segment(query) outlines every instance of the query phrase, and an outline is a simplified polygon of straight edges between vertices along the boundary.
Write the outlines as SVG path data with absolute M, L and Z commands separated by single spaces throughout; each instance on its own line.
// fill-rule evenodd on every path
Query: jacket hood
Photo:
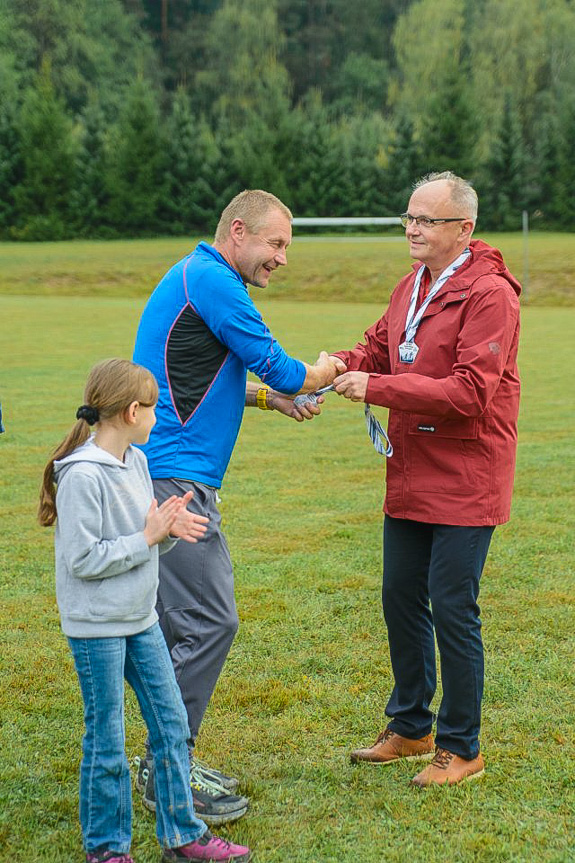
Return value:
M 110 453 L 94 444 L 94 438 L 92 435 L 85 443 L 77 448 L 71 453 L 60 460 L 54 462 L 55 479 L 61 478 L 63 472 L 74 463 L 95 463 L 116 468 L 127 469 L 129 461 L 133 456 L 130 446 L 126 453 L 126 462 L 122 462 Z
M 522 290 L 520 282 L 512 275 L 505 264 L 500 251 L 481 240 L 472 240 L 469 245 L 472 253 L 472 257 L 469 266 L 469 273 L 476 277 L 481 275 L 496 274 L 506 279 L 514 290 L 518 297 Z
M 520 282 L 512 275 L 505 264 L 500 251 L 481 240 L 471 240 L 469 245 L 472 255 L 457 274 L 458 281 L 465 279 L 471 283 L 481 276 L 490 275 L 497 275 L 507 280 L 516 294 L 520 295 L 522 290 Z M 420 264 L 419 260 L 412 265 L 415 271 L 419 270 Z

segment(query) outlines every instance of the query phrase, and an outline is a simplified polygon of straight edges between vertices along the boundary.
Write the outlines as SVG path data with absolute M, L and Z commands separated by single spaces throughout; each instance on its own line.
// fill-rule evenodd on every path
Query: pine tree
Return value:
M 159 111 L 154 91 L 150 89 L 143 79 L 138 79 L 127 94 L 125 109 L 117 125 L 110 134 L 106 178 L 106 188 L 109 199 L 107 214 L 110 223 L 119 233 L 129 235 L 149 235 L 160 228 L 160 209 L 165 190 L 165 159 L 166 145 L 160 124 Z
M 28 89 L 24 99 L 19 118 L 19 130 L 22 177 L 14 191 L 15 209 L 15 224 L 13 235 L 18 238 L 39 240 L 48 239 L 61 239 L 71 234 L 71 194 L 75 179 L 75 144 L 72 133 L 72 123 L 66 113 L 62 102 L 56 97 L 51 79 L 49 63 L 45 60 L 36 87 Z
M 83 236 L 98 236 L 103 234 L 101 227 L 104 220 L 108 201 L 106 186 L 106 145 L 107 127 L 102 109 L 97 100 L 88 105 L 79 118 L 76 130 L 78 141 L 78 149 L 76 157 L 76 182 L 72 197 L 75 223 L 77 232 Z
M 296 215 L 305 217 L 341 215 L 342 205 L 347 210 L 345 188 L 345 168 L 341 150 L 343 142 L 335 133 L 319 93 L 315 92 L 308 95 L 291 117 L 288 131 L 282 143 L 282 157 L 287 185 L 290 193 L 286 202 Z
M 554 204 L 554 209 L 559 226 L 564 230 L 573 230 L 575 226 L 575 99 L 571 98 L 563 108 L 561 115 L 561 138 L 558 145 L 558 158 L 553 200 Z
M 6 237 L 8 229 L 12 226 L 15 213 L 14 191 L 22 179 L 22 164 L 20 135 L 17 123 L 17 113 L 12 102 L 3 100 L 0 104 L 0 235 Z
M 513 104 L 511 94 L 506 94 L 504 108 L 497 136 L 494 142 L 490 156 L 482 168 L 478 185 L 480 204 L 480 217 L 482 227 L 498 230 L 518 230 L 521 225 L 521 213 L 526 204 L 525 163 L 523 144 L 517 113 Z
M 393 141 L 390 148 L 389 157 L 385 174 L 385 185 L 387 194 L 386 211 L 391 214 L 399 214 L 405 211 L 413 189 L 413 184 L 419 179 L 423 172 L 423 159 L 419 145 L 414 136 L 413 124 L 408 115 L 402 113 L 397 124 Z
M 527 167 L 532 178 L 529 188 L 529 198 L 527 205 L 530 212 L 535 213 L 541 218 L 545 226 L 554 226 L 558 223 L 557 177 L 559 169 L 559 156 L 562 145 L 562 135 L 563 131 L 560 116 L 557 116 L 556 105 L 553 105 L 554 111 L 542 110 L 539 122 L 534 133 L 535 142 L 534 149 L 535 156 Z
M 166 192 L 162 212 L 162 220 L 168 232 L 177 234 L 204 233 L 213 229 L 217 213 L 215 201 L 217 194 L 213 184 L 218 173 L 217 166 L 221 155 L 215 137 L 205 119 L 196 117 L 192 112 L 190 97 L 181 86 L 175 94 L 168 126 L 168 156 Z
M 476 133 L 476 128 L 465 85 L 466 76 L 464 68 L 455 62 L 447 72 L 443 82 L 439 84 L 429 99 L 421 139 L 421 151 L 424 172 L 450 170 L 462 177 L 470 177 L 473 173 L 475 166 L 474 145 Z

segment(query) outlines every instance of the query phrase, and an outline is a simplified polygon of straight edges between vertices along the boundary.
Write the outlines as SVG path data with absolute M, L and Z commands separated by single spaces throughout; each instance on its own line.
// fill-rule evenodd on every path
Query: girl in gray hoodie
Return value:
M 250 849 L 215 838 L 194 814 L 189 773 L 187 716 L 155 610 L 159 553 L 168 552 L 177 540 L 196 542 L 204 534 L 206 519 L 186 509 L 192 493 L 168 499 L 158 508 L 144 454 L 132 445 L 145 443 L 154 424 L 158 387 L 149 370 L 120 358 L 99 363 L 90 373 L 75 426 L 57 449 L 44 470 L 38 521 L 46 527 L 55 523 L 56 592 L 63 630 L 68 638 L 84 701 L 85 732 L 80 777 L 80 818 L 87 863 L 131 863 L 131 789 L 129 767 L 125 751 L 124 708 L 124 678 L 135 691 L 149 735 L 155 769 L 157 836 L 163 850 L 162 861 L 248 861 Z

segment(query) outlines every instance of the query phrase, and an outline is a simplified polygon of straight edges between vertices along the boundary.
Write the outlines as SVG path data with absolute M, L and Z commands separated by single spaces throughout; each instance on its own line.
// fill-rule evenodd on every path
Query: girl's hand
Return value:
M 187 542 L 194 543 L 203 537 L 207 529 L 206 525 L 209 523 L 209 519 L 192 512 L 187 509 L 187 503 L 193 498 L 193 492 L 189 491 L 183 497 L 178 499 L 181 503 L 181 507 L 174 520 L 170 529 L 170 535 L 182 539 Z
M 174 495 L 168 499 L 159 507 L 156 499 L 153 500 L 147 513 L 145 527 L 143 532 L 147 543 L 150 547 L 160 542 L 167 537 L 171 530 L 179 511 L 182 507 L 184 499 Z

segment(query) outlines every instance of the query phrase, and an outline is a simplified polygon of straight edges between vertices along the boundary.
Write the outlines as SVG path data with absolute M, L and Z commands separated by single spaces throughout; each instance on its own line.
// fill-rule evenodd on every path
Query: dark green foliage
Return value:
M 214 14 L 205 38 L 206 50 L 205 66 L 195 75 L 195 98 L 216 122 L 224 118 L 237 127 L 245 128 L 258 119 L 275 129 L 289 108 L 288 92 L 289 82 L 287 71 L 277 58 L 283 39 L 278 23 L 275 0 L 224 0 L 223 6 Z
M 153 81 L 155 77 L 155 64 L 147 35 L 137 25 L 137 19 L 125 12 L 119 0 L 14 0 L 5 0 L 10 23 L 3 34 L 0 27 L 0 48 L 14 50 L 23 85 L 31 86 L 45 59 L 50 62 L 55 90 L 72 112 L 79 112 L 87 105 L 92 90 L 98 89 L 101 104 L 105 106 L 107 113 L 118 107 L 122 89 L 132 82 L 138 72 L 144 73 Z
M 571 98 L 564 107 L 560 116 L 561 126 L 561 137 L 559 138 L 558 151 L 557 169 L 553 186 L 554 194 L 556 221 L 558 226 L 564 229 L 575 224 L 575 99 Z
M 526 205 L 526 183 L 525 160 L 520 128 L 516 111 L 508 93 L 505 98 L 503 115 L 501 121 L 498 134 L 489 157 L 484 166 L 482 176 L 478 184 L 478 192 L 481 203 L 481 224 L 489 229 L 502 230 L 518 230 L 521 226 L 521 213 Z
M 525 207 L 540 227 L 575 228 L 573 180 L 573 93 L 575 89 L 575 7 L 567 0 L 533 4 L 525 0 L 375 0 L 205 0 L 5 0 L 0 15 L 0 235 L 24 239 L 75 236 L 128 236 L 211 232 L 230 197 L 245 187 L 263 187 L 275 193 L 298 215 L 394 215 L 404 210 L 414 181 L 427 171 L 450 169 L 474 181 L 481 195 L 481 226 L 497 229 L 518 228 Z
M 102 222 L 102 215 L 106 210 L 109 198 L 106 188 L 106 143 L 107 129 L 103 112 L 98 102 L 93 102 L 80 115 L 76 131 L 78 146 L 76 157 L 76 183 L 72 200 L 74 213 L 74 221 L 80 235 L 97 235 Z
M 166 145 L 155 95 L 143 79 L 134 83 L 127 95 L 124 112 L 110 134 L 106 186 L 109 200 L 106 210 L 110 225 L 120 233 L 138 235 L 147 234 L 160 230 L 160 206 L 165 193 Z
M 1 102 L 0 107 L 0 234 L 4 234 L 12 221 L 15 203 L 14 198 L 14 190 L 22 178 L 22 164 L 20 144 L 20 136 L 16 120 L 16 112 L 13 105 L 9 102 Z
M 468 178 L 472 175 L 476 164 L 474 146 L 476 128 L 468 97 L 465 70 L 458 64 L 453 64 L 443 81 L 439 82 L 428 100 L 428 107 L 420 143 L 423 162 L 424 172 L 450 170 L 461 176 Z
M 14 225 L 12 232 L 13 238 L 34 240 L 61 239 L 71 235 L 71 198 L 75 183 L 75 143 L 72 133 L 72 123 L 65 111 L 63 103 L 57 98 L 52 84 L 49 64 L 45 60 L 37 85 L 26 92 L 19 117 L 19 130 L 21 161 L 21 179 L 14 189 Z
M 294 94 L 298 100 L 311 89 L 320 89 L 329 101 L 337 101 L 349 94 L 350 78 L 362 74 L 349 58 L 353 55 L 359 56 L 363 63 L 363 72 L 370 64 L 375 75 L 371 82 L 364 79 L 363 90 L 377 87 L 385 78 L 384 69 L 391 54 L 390 42 L 395 22 L 407 5 L 403 0 L 364 0 L 360 3 L 351 3 L 347 0 L 279 0 L 278 9 L 280 23 L 287 37 L 285 60 L 294 88 Z M 379 106 L 384 104 L 386 95 L 383 91 Z
M 383 60 L 376 59 L 366 54 L 352 52 L 346 58 L 334 80 L 334 87 L 335 95 L 332 103 L 335 110 L 340 113 L 357 114 L 363 114 L 375 111 L 381 111 L 385 108 L 389 73 L 388 64 Z
M 328 112 L 322 102 L 320 95 L 316 92 L 311 95 L 294 114 L 283 147 L 283 167 L 290 192 L 289 205 L 293 212 L 302 217 L 343 215 L 342 208 L 347 209 L 345 182 L 345 170 L 341 150 L 341 143 L 329 121 Z
M 212 184 L 215 170 L 221 156 L 217 141 L 207 122 L 202 118 L 198 119 L 191 109 L 190 99 L 184 88 L 180 88 L 175 95 L 167 129 L 167 149 L 166 190 L 161 216 L 166 232 L 177 234 L 201 232 L 213 227 L 217 215 L 215 201 L 216 194 Z
M 419 144 L 414 136 L 413 123 L 408 116 L 402 115 L 399 120 L 389 154 L 389 160 L 386 173 L 386 188 L 387 192 L 386 207 L 386 212 L 390 214 L 401 214 L 406 210 L 407 204 L 412 191 L 414 180 L 423 173 L 423 160 Z

